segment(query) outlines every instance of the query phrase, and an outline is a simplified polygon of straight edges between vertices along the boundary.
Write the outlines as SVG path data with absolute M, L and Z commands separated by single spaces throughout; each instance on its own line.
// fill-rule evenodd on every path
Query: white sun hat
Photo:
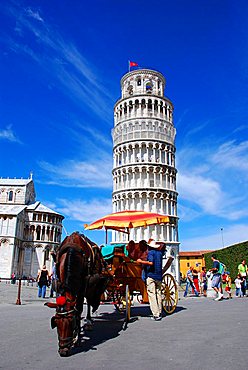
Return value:
M 156 244 L 155 240 L 150 240 L 152 241 L 148 242 L 148 246 L 150 246 L 152 248 L 156 249 L 160 247 L 160 244 Z

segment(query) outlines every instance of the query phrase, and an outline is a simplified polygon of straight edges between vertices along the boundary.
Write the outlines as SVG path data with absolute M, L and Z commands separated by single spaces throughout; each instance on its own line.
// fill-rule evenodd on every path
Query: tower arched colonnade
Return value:
M 175 140 L 176 130 L 173 123 L 173 103 L 164 95 L 165 85 L 165 77 L 159 72 L 148 69 L 138 69 L 127 73 L 121 78 L 121 97 L 114 106 L 114 127 L 112 131 L 113 143 L 113 188 L 112 199 L 114 212 L 126 210 L 141 210 L 159 213 L 169 216 L 169 222 L 165 224 L 149 226 L 130 230 L 130 238 L 136 241 L 152 238 L 158 242 L 164 243 L 169 254 L 173 255 L 175 259 L 171 267 L 171 273 L 173 268 L 177 279 L 179 275 L 178 256 L 179 245 L 178 234 L 177 199 L 176 180 L 177 170 L 175 166 Z M 113 230 L 112 241 L 117 243 L 127 241 L 127 235 Z

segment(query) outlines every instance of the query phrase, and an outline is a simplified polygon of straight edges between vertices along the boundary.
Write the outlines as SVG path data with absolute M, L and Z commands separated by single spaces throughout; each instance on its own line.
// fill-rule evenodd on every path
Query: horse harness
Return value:
M 77 310 L 75 306 L 72 310 L 67 311 L 63 312 L 59 312 L 57 311 L 54 317 L 54 321 L 57 320 L 66 318 L 69 319 L 71 318 L 72 320 L 73 325 L 72 330 L 72 336 L 66 337 L 67 338 L 62 338 L 59 333 L 59 330 L 58 333 L 59 345 L 60 349 L 63 349 L 74 344 L 77 340 L 77 336 L 75 331 L 77 327 L 77 314 L 76 312 Z

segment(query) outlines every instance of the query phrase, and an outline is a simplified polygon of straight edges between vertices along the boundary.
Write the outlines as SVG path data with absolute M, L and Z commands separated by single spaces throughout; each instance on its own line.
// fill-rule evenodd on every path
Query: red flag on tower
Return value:
M 131 61 L 129 61 L 129 67 L 133 67 L 138 66 L 138 63 Z

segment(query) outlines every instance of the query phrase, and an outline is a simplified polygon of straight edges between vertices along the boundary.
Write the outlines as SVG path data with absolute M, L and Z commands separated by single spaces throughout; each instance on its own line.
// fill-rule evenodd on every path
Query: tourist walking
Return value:
M 244 259 L 238 267 L 238 272 L 242 278 L 241 287 L 242 292 L 243 296 L 246 296 L 247 280 L 247 275 L 248 269 L 246 264 L 246 260 Z
M 195 269 L 194 268 L 192 272 L 193 274 L 193 281 L 195 288 L 198 293 L 200 293 L 199 282 L 199 274 L 197 270 Z M 194 291 L 192 288 L 192 293 L 194 293 Z
M 45 298 L 46 292 L 46 287 L 48 286 L 49 280 L 49 274 L 45 264 L 42 269 L 38 271 L 37 279 L 38 285 L 38 297 L 40 297 Z
M 228 296 L 227 298 L 230 299 L 232 298 L 232 291 L 231 293 L 232 281 L 230 275 L 230 274 L 227 270 L 225 273 L 225 284 L 226 282 L 225 291 L 227 292 Z
M 193 279 L 193 267 L 191 266 L 187 272 L 186 275 L 186 289 L 185 287 L 184 297 L 186 297 L 187 296 L 189 287 L 193 287 L 192 288 L 196 296 L 199 296 L 199 294 L 197 290 L 196 289 Z
M 236 293 L 236 297 L 243 297 L 243 293 L 241 289 L 241 287 L 242 279 L 240 274 L 238 274 L 234 282 L 235 283 Z
M 11 275 L 11 284 L 15 284 L 16 282 L 16 276 L 14 271 Z
M 159 322 L 162 318 L 162 296 L 161 292 L 162 278 L 162 258 L 164 253 L 161 249 L 159 244 L 152 240 L 148 243 L 148 249 L 147 260 L 139 259 L 138 258 L 137 262 L 142 263 L 144 266 L 148 296 L 151 312 L 152 310 L 152 319 Z
M 56 272 L 56 254 L 55 252 L 51 252 L 53 266 L 52 264 L 52 271 L 50 275 L 50 284 L 51 282 L 50 289 L 50 298 L 53 298 L 54 292 L 56 295 L 56 283 L 57 279 Z
M 212 281 L 212 287 L 215 291 L 217 293 L 217 297 L 214 299 L 217 301 L 221 300 L 223 297 L 222 289 L 221 284 L 221 278 L 222 274 L 221 269 L 222 271 L 222 265 L 217 259 L 215 254 L 212 254 L 211 258 L 213 262 L 213 267 L 208 271 L 212 272 L 213 276 Z
M 202 267 L 202 272 L 200 274 L 200 285 L 201 289 L 200 293 L 206 297 L 207 295 L 207 282 L 206 267 Z

